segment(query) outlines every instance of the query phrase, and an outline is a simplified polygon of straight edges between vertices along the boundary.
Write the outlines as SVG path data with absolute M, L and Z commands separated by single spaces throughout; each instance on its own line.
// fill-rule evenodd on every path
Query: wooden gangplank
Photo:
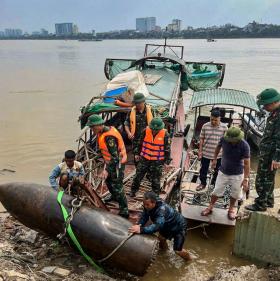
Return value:
M 214 207 L 213 210 L 212 214 L 211 214 L 207 216 L 201 216 L 201 212 L 206 208 L 208 204 L 208 199 L 207 201 L 207 205 L 191 204 L 190 201 L 190 197 L 195 195 L 196 194 L 202 194 L 205 192 L 197 192 L 196 189 L 197 183 L 183 182 L 181 186 L 181 190 L 182 194 L 185 194 L 181 203 L 181 210 L 182 214 L 185 218 L 197 221 L 205 222 L 211 224 L 218 224 L 230 226 L 235 226 L 236 220 L 232 220 L 228 219 L 227 212 L 228 214 L 228 208 Z M 187 195 L 189 200 L 185 200 Z

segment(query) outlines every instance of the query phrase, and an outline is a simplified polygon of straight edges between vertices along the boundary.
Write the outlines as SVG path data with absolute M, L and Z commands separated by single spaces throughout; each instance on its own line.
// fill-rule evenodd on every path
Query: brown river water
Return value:
M 138 58 L 143 55 L 144 45 L 149 42 L 163 43 L 157 40 L 111 40 L 99 42 L 81 42 L 69 41 L 0 41 L 0 176 L 0 183 L 11 181 L 26 181 L 47 184 L 50 170 L 62 159 L 63 153 L 66 149 L 76 149 L 78 145 L 75 141 L 80 132 L 78 120 L 80 106 L 84 105 L 91 97 L 98 94 L 105 88 L 106 80 L 103 71 L 104 62 L 106 57 L 117 58 Z M 280 90 L 279 78 L 280 74 L 279 60 L 280 54 L 280 39 L 238 39 L 233 40 L 219 40 L 210 44 L 203 40 L 169 40 L 170 44 L 185 45 L 185 60 L 196 61 L 213 61 L 226 63 L 226 72 L 223 87 L 245 90 L 256 96 L 260 91 L 267 87 L 274 87 Z M 184 246 L 190 250 L 195 260 L 191 264 L 187 264 L 173 254 L 172 250 L 165 252 L 160 252 L 156 261 L 145 276 L 140 279 L 144 281 L 159 280 L 199 280 L 214 273 L 220 268 L 227 268 L 251 263 L 231 255 L 232 240 L 234 233 L 234 229 L 217 226 L 212 226 L 207 229 L 209 239 L 205 238 L 200 229 L 189 232 Z M 279 172 L 277 178 L 277 187 L 280 182 Z M 252 168 L 256 167 L 256 156 Z

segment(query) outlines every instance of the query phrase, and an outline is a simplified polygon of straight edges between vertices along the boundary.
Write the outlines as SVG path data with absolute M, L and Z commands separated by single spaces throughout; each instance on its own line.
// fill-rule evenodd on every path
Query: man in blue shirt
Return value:
M 183 248 L 186 232 L 186 221 L 184 217 L 170 206 L 162 201 L 158 199 L 157 195 L 153 192 L 145 192 L 143 202 L 144 210 L 138 224 L 133 226 L 129 228 L 129 232 L 133 233 L 142 234 L 151 234 L 159 232 L 160 248 L 167 248 L 166 239 L 170 240 L 173 239 L 174 241 L 173 250 L 174 248 L 175 253 L 186 260 L 191 260 L 190 254 Z M 147 226 L 145 225 L 150 219 L 153 223 Z
M 242 187 L 244 192 L 248 191 L 249 186 L 250 166 L 250 148 L 248 143 L 244 139 L 244 134 L 238 127 L 232 127 L 227 130 L 224 137 L 222 137 L 215 151 L 214 158 L 212 164 L 212 169 L 214 169 L 217 163 L 217 157 L 221 149 L 223 150 L 222 155 L 221 164 L 216 182 L 215 187 L 212 194 L 210 204 L 206 209 L 202 211 L 201 216 L 207 216 L 211 214 L 214 206 L 219 197 L 223 196 L 226 186 L 231 186 L 231 191 L 230 204 L 228 212 L 228 218 L 231 220 L 235 220 L 236 216 L 234 208 L 237 200 L 242 198 Z
M 55 167 L 51 173 L 49 177 L 49 181 L 52 188 L 53 188 L 57 191 L 60 186 L 64 189 L 65 189 L 71 184 L 73 179 L 75 178 L 80 179 L 82 179 L 85 174 L 85 172 L 82 163 L 75 161 L 76 154 L 73 150 L 69 150 L 65 152 L 65 154 L 64 161 Z

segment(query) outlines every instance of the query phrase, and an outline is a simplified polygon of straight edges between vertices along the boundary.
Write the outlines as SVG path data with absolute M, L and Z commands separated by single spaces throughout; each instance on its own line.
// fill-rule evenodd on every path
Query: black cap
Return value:
M 220 109 L 218 108 L 213 108 L 211 111 L 211 116 L 214 117 L 220 117 L 221 113 L 220 115 Z

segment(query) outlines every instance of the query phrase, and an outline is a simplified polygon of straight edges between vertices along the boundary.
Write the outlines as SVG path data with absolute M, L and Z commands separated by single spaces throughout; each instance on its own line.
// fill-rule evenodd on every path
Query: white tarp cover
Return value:
M 125 102 L 127 102 L 131 103 L 133 99 L 134 94 L 139 92 L 143 94 L 146 98 L 149 94 L 149 92 L 145 83 L 145 81 L 144 77 L 140 71 L 136 70 L 133 71 L 125 72 L 119 74 L 112 79 L 107 85 L 107 90 L 112 90 L 118 88 L 122 86 L 128 86 L 128 92 L 122 94 L 122 98 L 123 98 Z

